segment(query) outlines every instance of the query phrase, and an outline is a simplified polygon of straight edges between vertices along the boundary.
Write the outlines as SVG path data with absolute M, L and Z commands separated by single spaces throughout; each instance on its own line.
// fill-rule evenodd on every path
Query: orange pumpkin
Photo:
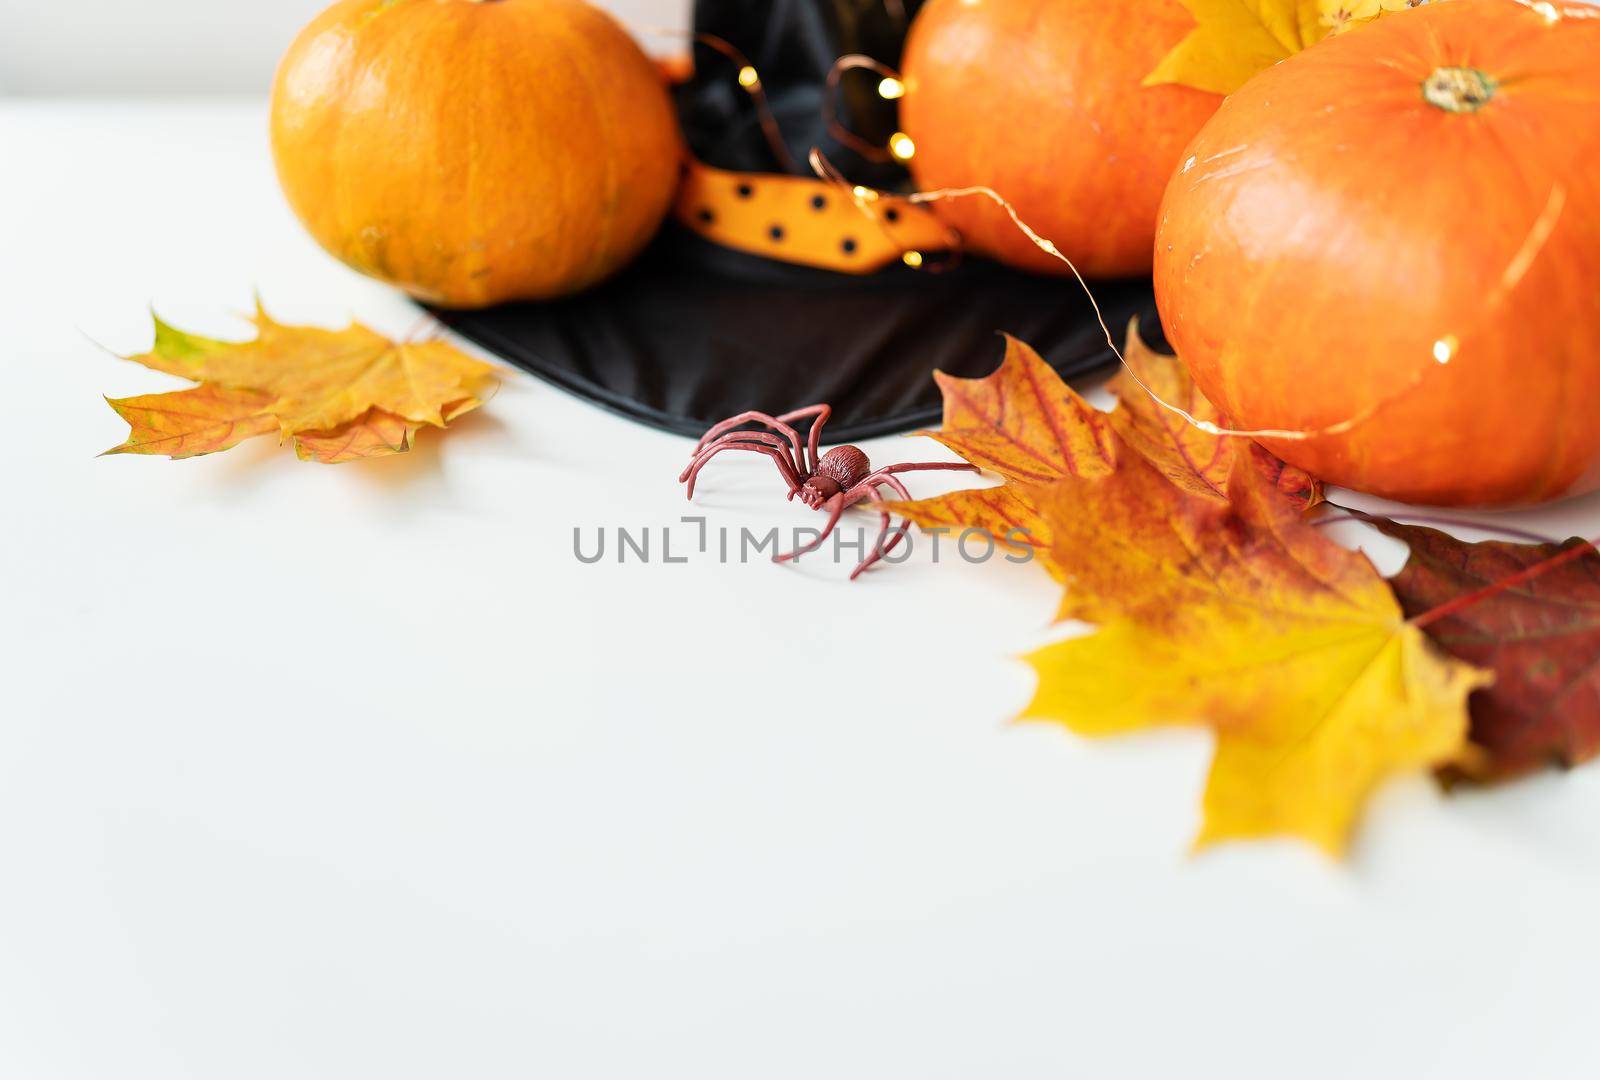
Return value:
M 272 143 L 280 181 L 290 204 L 316 240 L 346 264 L 432 302 L 460 308 L 551 297 L 579 290 L 613 273 L 641 250 L 657 229 L 673 196 L 681 154 L 675 113 L 657 69 L 613 19 L 580 0 L 340 0 L 315 20 L 294 43 L 278 70 L 271 110 Z
M 1600 56 L 1600 9 L 1583 5 L 1461 0 L 1399 12 L 1315 47 L 1261 74 L 1228 100 L 1191 146 L 1164 199 L 1156 255 L 1156 290 L 1166 334 L 1208 396 L 1241 428 L 1331 432 L 1308 440 L 1263 440 L 1282 457 L 1332 482 L 1401 500 L 1445 504 L 1520 504 L 1600 487 Z
M 915 146 L 910 168 L 920 189 L 985 185 L 1013 203 L 1022 218 L 1088 275 L 1117 276 L 1149 272 L 1161 193 L 1184 147 L 1222 100 L 1217 95 L 1172 85 L 1144 87 L 1142 81 L 1194 27 L 1194 20 L 1176 0 L 930 0 L 913 22 L 902 64 L 905 87 L 900 124 Z M 1065 274 L 1068 269 L 1033 245 L 1000 208 L 983 198 L 963 198 L 935 203 L 938 214 L 961 233 L 970 248 L 1022 269 Z

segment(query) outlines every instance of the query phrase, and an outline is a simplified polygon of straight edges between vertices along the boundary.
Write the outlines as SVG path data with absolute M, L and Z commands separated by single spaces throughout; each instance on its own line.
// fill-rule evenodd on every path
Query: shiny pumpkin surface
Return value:
M 1185 145 L 1216 108 L 1221 97 L 1182 86 L 1141 86 L 1141 82 L 1195 25 L 1178 0 L 930 0 L 913 22 L 902 64 L 906 91 L 901 107 L 901 124 L 916 146 L 910 165 L 917 185 L 926 190 L 985 184 L 1013 203 L 1023 220 L 1051 241 L 1087 275 L 1131 276 L 1149 271 L 1159 201 Z M 962 233 L 969 248 L 1023 269 L 1066 274 L 1067 268 L 1034 246 L 997 206 L 981 198 L 935 202 L 937 212 Z
M 290 204 L 314 237 L 346 264 L 432 302 L 461 308 L 556 296 L 585 288 L 619 269 L 650 240 L 669 206 L 681 158 L 675 114 L 657 69 L 613 19 L 580 0 L 340 0 L 303 31 L 279 67 L 272 100 L 272 143 L 280 181 Z
M 1257 77 L 1229 99 L 1191 145 L 1163 203 L 1156 255 L 1156 292 L 1167 335 L 1205 393 L 1241 428 L 1321 432 L 1346 427 L 1310 440 L 1264 439 L 1281 457 L 1334 483 L 1406 501 L 1489 505 L 1533 502 L 1600 487 L 1600 9 L 1571 5 L 1526 5 L 1509 0 L 1459 0 L 1396 13 L 1298 55 Z

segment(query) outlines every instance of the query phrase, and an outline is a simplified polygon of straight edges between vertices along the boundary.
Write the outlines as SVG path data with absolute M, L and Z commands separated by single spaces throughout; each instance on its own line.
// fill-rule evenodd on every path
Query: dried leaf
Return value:
M 1044 647 L 1027 658 L 1039 675 L 1039 690 L 1023 718 L 1055 721 L 1085 735 L 1103 735 L 1183 722 L 1206 724 L 1217 733 L 1217 748 L 1204 799 L 1204 823 L 1196 843 L 1281 834 L 1300 836 L 1337 855 L 1344 848 L 1361 804 L 1374 787 L 1393 772 L 1468 760 L 1466 697 L 1488 678 L 1468 664 L 1438 655 L 1419 629 L 1408 624 L 1383 580 L 1361 554 L 1341 548 L 1304 520 L 1301 505 L 1280 491 L 1260 464 L 1240 454 L 1229 482 L 1227 504 L 1179 489 L 1146 460 L 1129 455 L 1103 480 L 1061 480 L 1043 510 L 1054 532 L 1052 559 L 1069 586 L 1065 614 L 1104 624 L 1093 634 Z
M 891 502 L 888 508 L 905 516 L 925 530 L 945 530 L 955 534 L 973 528 L 985 532 L 997 542 L 1018 550 L 1033 549 L 1049 569 L 1047 554 L 1052 546 L 1048 526 L 1038 512 L 1037 503 L 1042 487 L 1013 482 L 993 488 L 962 490 L 912 503 Z
M 1577 547 L 1588 549 L 1580 557 L 1424 625 L 1426 633 L 1446 652 L 1495 672 L 1495 685 L 1476 694 L 1471 701 L 1471 738 L 1487 753 L 1470 775 L 1486 779 L 1518 775 L 1551 763 L 1573 765 L 1600 755 L 1600 554 L 1581 539 L 1562 544 L 1468 543 L 1432 529 L 1379 521 L 1378 528 L 1410 546 L 1410 561 L 1390 583 L 1408 617 L 1416 617 L 1496 584 Z
M 1045 567 L 1059 577 L 1050 554 L 1054 547 L 1052 526 L 1038 510 L 1053 484 L 1068 479 L 1107 476 L 1130 451 L 1155 463 L 1175 484 L 1216 501 L 1226 502 L 1225 486 L 1239 447 L 1250 445 L 1247 441 L 1210 434 L 1157 405 L 1125 370 L 1109 384 L 1120 400 L 1114 413 L 1100 412 L 1079 395 L 1029 346 L 1008 336 L 1004 361 L 996 372 L 982 379 L 961 379 L 935 374 L 945 400 L 944 426 L 937 432 L 923 432 L 1007 481 L 1002 487 L 960 491 L 916 502 L 892 503 L 887 508 L 924 528 L 983 529 L 1000 542 L 1023 533 Z M 1131 324 L 1124 352 L 1129 365 L 1149 389 L 1204 421 L 1223 419 L 1197 390 L 1177 358 L 1155 353 L 1142 342 L 1136 323 Z M 1320 499 L 1320 486 L 1308 475 L 1264 453 L 1253 458 L 1283 490 L 1307 507 Z
M 1226 503 L 1228 478 L 1232 474 L 1237 453 L 1251 444 L 1242 439 L 1216 436 L 1155 400 L 1183 409 L 1195 421 L 1228 428 L 1228 419 L 1199 392 L 1187 370 L 1175 356 L 1156 353 L 1143 342 L 1136 318 L 1129 326 L 1124 349 L 1125 366 L 1108 385 L 1119 401 L 1109 420 L 1121 440 L 1157 467 L 1170 481 L 1189 493 Z M 1320 486 L 1308 473 L 1269 457 L 1260 461 L 1284 492 L 1308 508 L 1321 500 Z
M 296 454 L 302 460 L 312 460 L 325 464 L 335 464 L 363 458 L 387 456 L 409 451 L 417 426 L 393 414 L 377 410 L 370 410 L 366 415 L 330 432 L 303 432 L 295 438 Z
M 1037 504 L 1048 484 L 1065 477 L 1106 475 L 1114 466 L 1117 442 L 1107 417 L 1070 388 L 1030 346 L 1007 335 L 1004 359 L 996 372 L 982 379 L 962 379 L 935 372 L 944 400 L 943 427 L 926 433 L 973 463 L 1006 479 L 1004 487 L 962 491 L 915 502 L 890 504 L 893 511 L 924 528 L 979 528 L 1000 541 L 1027 535 L 1027 545 L 1044 552 L 1051 545 L 1047 525 L 1038 515 Z
M 226 450 L 249 438 L 278 431 L 277 420 L 265 411 L 271 397 L 255 391 L 228 389 L 208 383 L 182 391 L 106 400 L 131 428 L 126 442 L 105 452 L 109 454 L 127 453 L 165 455 L 177 460 Z
M 393 414 L 374 409 L 362 417 L 333 431 L 320 433 L 306 432 L 295 437 L 295 446 L 298 458 L 325 464 L 337 464 L 367 458 L 388 456 L 409 451 L 420 427 Z M 481 406 L 482 402 L 470 399 L 450 406 L 443 411 L 446 423 Z
M 226 342 L 187 334 L 157 320 L 155 345 L 151 352 L 128 358 L 149 367 L 197 381 L 262 392 L 273 397 L 268 409 L 277 419 L 284 435 L 328 431 L 361 417 L 374 407 L 416 424 L 444 427 L 444 406 L 465 399 L 483 399 L 496 382 L 495 369 L 439 340 L 398 344 L 357 323 L 341 331 L 281 325 L 272 320 L 258 304 L 254 320 L 259 336 L 247 342 Z
M 1004 360 L 996 373 L 982 379 L 959 379 L 937 371 L 934 375 L 945 401 L 942 429 L 923 433 L 943 443 L 973 464 L 1015 482 L 1045 483 L 1069 476 L 1098 476 L 1110 472 L 1115 460 L 1114 438 L 1104 415 L 1082 398 L 1028 345 L 1007 335 Z
M 1337 0 L 1179 0 L 1194 15 L 1197 25 L 1163 60 L 1145 80 L 1145 86 L 1174 83 L 1216 93 L 1231 94 L 1255 74 L 1320 41 L 1330 30 L 1324 19 L 1324 5 Z
M 450 420 L 483 404 L 496 383 L 495 369 L 440 341 L 397 344 L 358 324 L 341 331 L 281 325 L 271 320 L 257 303 L 257 338 L 244 342 L 227 342 L 186 333 L 156 318 L 153 350 L 128 358 L 154 369 L 196 380 L 200 385 L 186 390 L 109 401 L 131 427 L 128 440 L 108 453 L 164 454 L 178 459 L 224 450 L 247 438 L 277 432 L 282 442 L 293 438 L 300 459 L 336 463 L 406 452 L 421 425 L 443 426 Z

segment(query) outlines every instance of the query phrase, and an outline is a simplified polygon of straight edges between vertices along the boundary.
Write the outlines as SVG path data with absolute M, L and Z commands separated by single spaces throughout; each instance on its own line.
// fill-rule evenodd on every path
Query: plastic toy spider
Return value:
M 975 466 L 963 463 L 902 463 L 873 470 L 866 454 L 853 445 L 840 445 L 819 456 L 821 432 L 833 410 L 823 403 L 776 416 L 757 411 L 747 411 L 712 426 L 699 441 L 690 464 L 678 478 L 687 485 L 687 497 L 692 500 L 699 472 L 719 453 L 728 449 L 755 451 L 772 458 L 789 489 L 789 499 L 797 497 L 812 510 L 827 510 L 829 517 L 826 526 L 814 541 L 795 551 L 774 557 L 784 563 L 815 550 L 831 535 L 845 510 L 861 502 L 883 503 L 879 488 L 887 488 L 896 498 L 910 502 L 912 496 L 895 474 L 918 471 L 977 471 Z M 872 552 L 850 574 L 851 581 L 894 549 L 910 525 L 904 520 L 886 544 L 892 515 L 880 509 L 882 525 Z M 805 444 L 791 422 L 814 417 Z M 744 427 L 755 423 L 771 430 L 755 432 Z

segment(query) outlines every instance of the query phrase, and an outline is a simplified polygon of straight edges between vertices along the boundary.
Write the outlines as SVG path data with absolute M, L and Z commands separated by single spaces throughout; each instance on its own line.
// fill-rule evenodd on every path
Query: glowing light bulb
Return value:
M 908 250 L 902 254 L 902 260 L 905 265 L 912 268 L 917 268 L 923 265 L 923 256 L 919 251 L 913 250 Z
M 1453 358 L 1459 348 L 1459 340 L 1453 335 L 1447 335 L 1434 343 L 1432 349 L 1433 358 L 1441 365 L 1448 364 Z
M 745 65 L 739 70 L 737 78 L 739 85 L 747 89 L 756 89 L 760 83 L 759 74 L 753 66 Z
M 900 80 L 893 77 L 884 77 L 878 85 L 878 92 L 881 97 L 888 100 L 894 100 L 903 97 L 905 90 L 905 84 Z
M 916 149 L 914 141 L 903 132 L 895 132 L 889 140 L 889 148 L 892 155 L 898 160 L 903 162 L 909 160 L 915 155 Z

